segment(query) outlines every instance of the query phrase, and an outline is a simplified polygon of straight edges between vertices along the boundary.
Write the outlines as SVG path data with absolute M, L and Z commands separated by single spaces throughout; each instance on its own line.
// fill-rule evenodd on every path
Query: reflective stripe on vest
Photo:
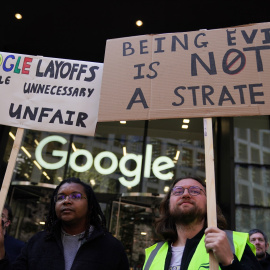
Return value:
M 165 262 L 169 247 L 168 242 L 160 242 L 150 247 L 145 250 L 146 255 L 145 262 L 143 269 L 144 270 L 164 270 L 164 268 Z
M 145 264 L 142 270 L 164 270 L 165 262 L 168 250 L 168 243 L 160 242 L 146 249 L 146 257 Z M 231 231 L 225 231 L 232 251 L 232 253 L 236 255 L 239 261 L 241 260 L 246 244 L 248 244 L 255 255 L 255 247 L 249 241 L 249 237 L 248 233 L 235 232 Z M 206 251 L 204 242 L 205 234 L 200 241 L 194 253 L 188 268 L 189 270 L 200 269 L 209 269 L 209 255 Z

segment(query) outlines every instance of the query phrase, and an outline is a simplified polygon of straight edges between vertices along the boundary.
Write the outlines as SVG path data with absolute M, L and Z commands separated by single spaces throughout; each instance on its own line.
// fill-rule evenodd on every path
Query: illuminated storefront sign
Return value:
M 142 164 L 142 155 L 138 155 L 130 153 L 123 156 L 119 161 L 114 153 L 109 151 L 105 151 L 101 152 L 94 158 L 88 150 L 84 149 L 79 149 L 70 155 L 69 165 L 75 172 L 84 172 L 90 169 L 94 163 L 94 169 L 102 175 L 106 175 L 114 173 L 118 166 L 123 176 L 121 177 L 118 178 L 121 184 L 127 187 L 132 187 L 139 184 Z M 150 177 L 151 170 L 156 177 L 161 180 L 170 180 L 173 176 L 172 172 L 163 173 L 164 170 L 167 170 L 175 167 L 175 165 L 169 157 L 161 156 L 154 160 L 151 168 L 152 156 L 152 145 L 148 144 L 146 148 L 144 172 L 144 177 Z M 68 155 L 68 151 L 60 150 L 52 150 L 52 156 L 61 158 L 58 162 L 52 163 L 47 162 L 43 159 L 42 152 L 43 148 L 50 142 L 58 142 L 64 145 L 68 142 L 64 137 L 56 135 L 49 136 L 42 140 L 37 147 L 35 153 L 36 159 L 43 168 L 53 170 L 60 168 L 66 164 Z M 87 161 L 83 166 L 79 166 L 75 163 L 78 156 L 85 156 Z M 101 167 L 101 161 L 105 158 L 111 159 L 111 165 L 107 168 Z M 133 160 L 136 164 L 135 170 L 129 170 L 126 166 L 127 162 Z M 129 177 L 134 177 L 133 180 L 127 180 L 124 176 Z

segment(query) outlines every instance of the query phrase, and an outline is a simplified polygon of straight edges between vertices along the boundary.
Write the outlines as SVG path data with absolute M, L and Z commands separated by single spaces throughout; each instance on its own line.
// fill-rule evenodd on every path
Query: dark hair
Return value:
M 265 242 L 266 246 L 268 242 L 268 237 L 267 236 L 262 230 L 258 229 L 254 228 L 256 229 L 251 229 L 249 232 L 249 237 L 254 234 L 257 233 L 259 233 L 263 235 Z
M 74 183 L 82 185 L 86 194 L 87 198 L 88 206 L 87 221 L 86 228 L 84 236 L 86 239 L 89 235 L 89 230 L 91 225 L 105 229 L 106 229 L 106 220 L 104 215 L 97 200 L 94 192 L 91 187 L 87 184 L 83 182 L 78 178 L 76 178 L 72 177 L 64 180 L 58 185 L 54 191 L 51 199 L 49 213 L 46 220 L 45 229 L 47 232 L 49 237 L 58 229 L 61 222 L 58 218 L 57 218 L 55 210 L 55 203 L 54 198 L 58 193 L 59 188 L 63 185 L 67 183 L 69 184 Z
M 172 188 L 180 181 L 184 179 L 188 179 L 188 178 L 196 180 L 198 182 L 206 189 L 206 185 L 204 181 L 200 178 L 196 176 L 186 176 L 186 177 L 175 179 L 170 188 L 170 189 L 166 195 L 161 202 L 160 207 L 160 216 L 155 222 L 155 227 L 157 234 L 161 235 L 165 240 L 170 242 L 174 242 L 176 241 L 178 237 L 175 223 L 169 212 L 169 204 L 171 193 Z M 223 229 L 223 230 L 227 228 L 227 222 L 219 206 L 217 204 L 217 224 L 218 228 Z M 204 226 L 207 227 L 207 214 L 206 214 L 204 222 Z
M 4 206 L 4 210 L 5 208 L 8 212 L 8 220 L 11 222 L 13 218 L 13 214 L 11 209 L 9 205 L 7 204 L 5 204 Z

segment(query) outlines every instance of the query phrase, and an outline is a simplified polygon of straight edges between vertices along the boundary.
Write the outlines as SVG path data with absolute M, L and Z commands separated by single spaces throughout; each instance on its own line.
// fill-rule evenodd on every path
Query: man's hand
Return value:
M 4 229 L 2 225 L 2 219 L 0 219 L 1 220 L 0 225 L 0 260 L 4 258 L 5 256 L 4 240 Z
M 207 252 L 212 251 L 215 257 L 220 264 L 224 266 L 230 265 L 234 257 L 234 256 L 230 248 L 230 245 L 225 232 L 217 228 L 213 227 L 210 227 L 205 230 L 205 245 Z

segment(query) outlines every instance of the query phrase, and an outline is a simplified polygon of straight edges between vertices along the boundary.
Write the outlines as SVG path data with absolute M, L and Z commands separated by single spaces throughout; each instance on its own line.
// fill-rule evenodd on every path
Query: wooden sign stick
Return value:
M 16 136 L 13 145 L 11 153 L 6 171 L 2 185 L 0 193 L 0 212 L 1 214 L 6 200 L 6 199 L 10 184 L 12 176 L 16 161 L 17 157 L 20 147 L 24 132 L 24 129 L 20 128 L 17 128 Z
M 204 118 L 204 132 L 205 154 L 206 185 L 207 193 L 207 217 L 208 227 L 217 227 L 216 206 L 215 180 L 214 156 L 213 145 L 212 119 L 213 118 Z M 218 270 L 219 266 L 217 261 L 214 256 L 213 252 L 209 252 L 209 258 L 210 270 Z

